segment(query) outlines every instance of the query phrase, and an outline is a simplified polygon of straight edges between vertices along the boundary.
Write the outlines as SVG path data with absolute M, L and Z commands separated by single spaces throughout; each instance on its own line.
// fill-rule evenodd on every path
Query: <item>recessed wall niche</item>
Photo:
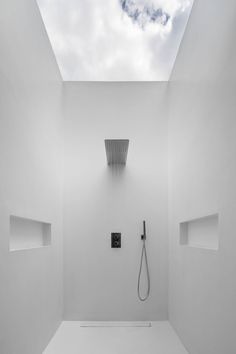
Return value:
M 10 251 L 23 250 L 37 248 L 50 245 L 51 243 L 51 224 L 49 223 L 34 220 L 26 218 L 13 215 L 10 215 Z
M 186 245 L 192 247 L 202 248 L 216 250 L 219 248 L 219 234 L 218 230 L 219 218 L 218 213 L 210 215 L 195 219 L 186 221 L 180 223 L 180 245 Z

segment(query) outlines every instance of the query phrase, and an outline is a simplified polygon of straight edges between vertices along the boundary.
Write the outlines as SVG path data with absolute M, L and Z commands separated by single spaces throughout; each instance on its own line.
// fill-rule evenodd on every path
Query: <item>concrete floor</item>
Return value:
M 91 327 L 85 327 L 89 324 L 85 322 L 67 321 L 62 323 L 58 330 L 46 349 L 43 354 L 130 354 L 188 354 L 174 331 L 169 323 L 165 321 L 161 322 L 151 322 L 151 327 L 146 326 L 150 323 L 120 322 L 90 322 Z M 143 325 L 147 327 L 140 327 Z

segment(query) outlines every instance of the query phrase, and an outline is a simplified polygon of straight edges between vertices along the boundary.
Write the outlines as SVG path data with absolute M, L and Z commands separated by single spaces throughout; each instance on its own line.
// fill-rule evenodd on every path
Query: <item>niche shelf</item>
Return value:
M 195 219 L 186 221 L 180 223 L 180 245 L 186 245 L 192 247 L 208 249 L 214 250 L 218 250 L 219 246 L 219 235 L 218 231 L 219 217 L 217 213 L 210 215 Z
M 23 250 L 44 247 L 42 246 L 47 246 L 51 244 L 51 224 L 26 218 L 21 217 L 13 215 L 10 215 L 10 251 Z

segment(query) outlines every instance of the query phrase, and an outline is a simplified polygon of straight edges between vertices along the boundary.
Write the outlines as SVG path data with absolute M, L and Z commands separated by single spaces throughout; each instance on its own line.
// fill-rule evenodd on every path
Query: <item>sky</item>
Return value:
M 193 0 L 37 0 L 45 26 L 57 60 L 63 80 L 68 81 L 168 81 L 178 52 L 179 47 L 191 10 Z

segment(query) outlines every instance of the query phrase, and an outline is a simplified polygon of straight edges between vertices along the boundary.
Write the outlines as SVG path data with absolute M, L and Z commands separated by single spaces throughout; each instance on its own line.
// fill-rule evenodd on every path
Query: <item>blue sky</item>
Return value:
M 191 9 L 193 0 L 37 0 L 62 76 L 64 81 L 168 81 L 170 76 Z

